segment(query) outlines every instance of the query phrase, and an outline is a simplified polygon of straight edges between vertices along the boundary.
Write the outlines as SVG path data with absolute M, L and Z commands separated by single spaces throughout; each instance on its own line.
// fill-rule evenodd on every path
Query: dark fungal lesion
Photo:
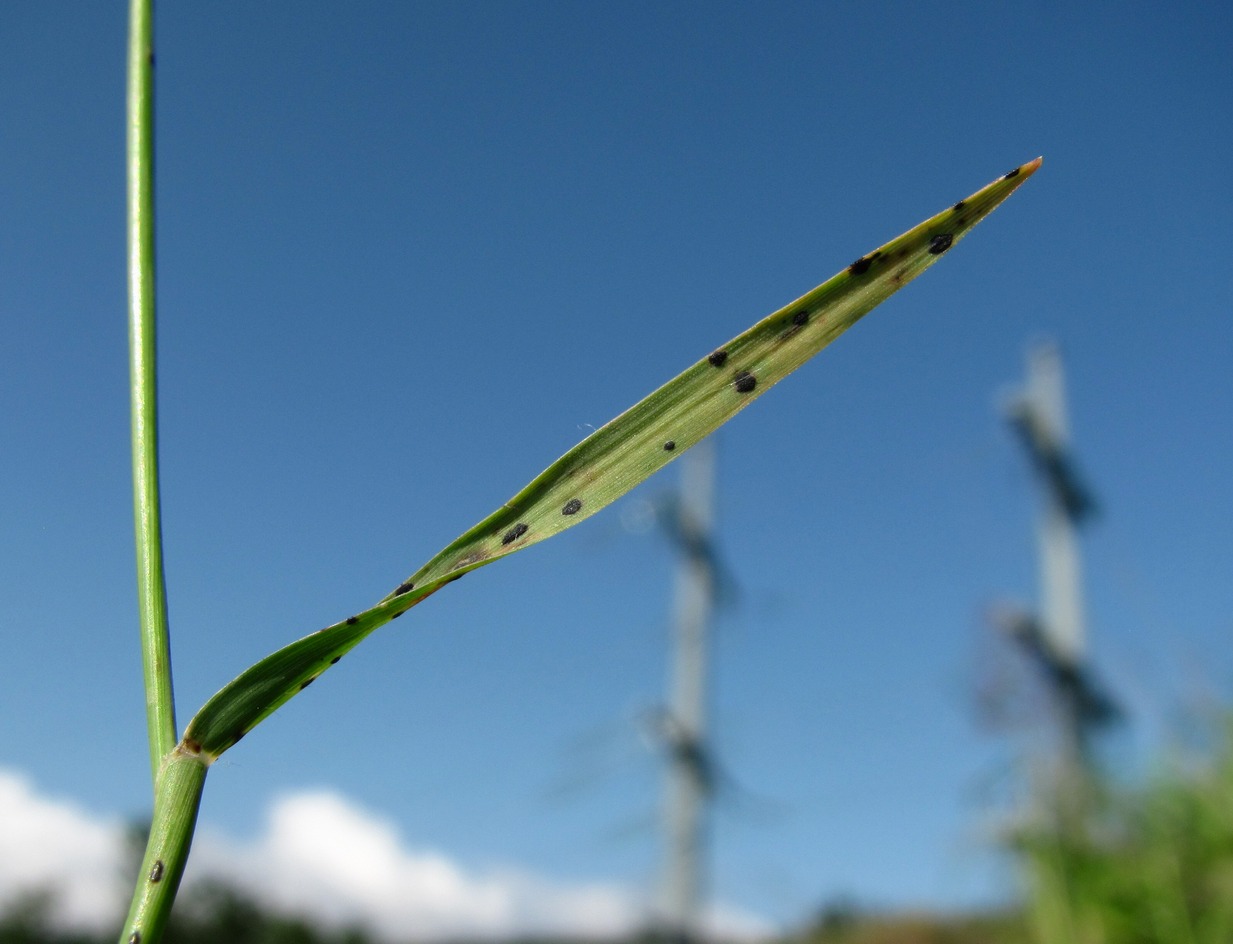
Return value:
M 728 355 L 727 351 L 722 348 L 711 353 L 707 359 L 712 366 L 718 368 L 723 366 L 727 359 Z
M 334 665 L 338 663 L 341 659 L 341 655 L 336 655 L 330 659 L 330 665 Z
M 164 874 L 165 868 L 163 861 L 161 859 L 155 861 L 149 873 L 149 880 L 152 884 L 160 882 Z
M 862 257 L 854 262 L 848 267 L 848 271 L 853 275 L 862 275 L 868 271 L 872 264 L 872 257 Z
M 354 625 L 358 623 L 358 617 L 354 616 L 346 618 L 345 623 L 347 625 Z
M 734 380 L 734 386 L 737 391 L 741 393 L 746 393 L 750 392 L 756 387 L 757 381 L 756 377 L 751 373 L 747 371 L 739 371 Z
M 415 585 L 413 582 L 408 581 L 400 585 L 395 591 L 394 595 L 399 596 L 411 591 Z
M 1020 168 L 1017 167 L 1012 170 L 1008 172 L 1003 176 L 1002 180 L 1008 180 L 1012 179 L 1017 176 L 1020 172 Z
M 130 935 L 128 939 L 128 944 L 141 944 L 142 937 L 139 930 L 134 930 Z
M 666 451 L 674 451 L 676 448 L 676 442 L 673 440 L 669 440 L 663 443 L 663 449 Z
M 528 531 L 529 527 L 525 522 L 519 522 L 505 533 L 501 540 L 503 545 L 508 545 L 524 535 Z
M 953 236 L 949 233 L 941 233 L 932 237 L 928 251 L 931 255 L 940 255 L 951 247 L 953 242 Z
M 317 676 L 310 676 L 310 677 L 302 681 L 299 686 L 299 690 L 302 691 L 314 682 Z
M 791 314 L 783 323 L 784 327 L 778 339 L 780 341 L 786 341 L 792 338 L 804 328 L 809 323 L 811 316 L 811 312 L 807 309 L 801 309 Z
M 582 504 L 581 500 L 577 498 L 571 498 L 563 507 L 561 513 L 566 516 L 570 516 L 576 514 L 580 509 L 581 511 Z
M 957 213 L 963 210 L 967 203 L 962 200 L 953 205 L 952 210 Z

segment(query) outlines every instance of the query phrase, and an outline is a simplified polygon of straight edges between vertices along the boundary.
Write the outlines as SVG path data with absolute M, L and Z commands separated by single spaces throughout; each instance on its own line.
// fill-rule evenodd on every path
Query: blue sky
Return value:
M 947 906 L 989 900 L 1011 889 L 1011 875 L 983 850 L 985 826 L 1016 751 L 978 723 L 975 694 L 997 656 L 981 614 L 996 598 L 1035 596 L 1032 479 L 997 411 L 998 395 L 1021 379 L 1026 344 L 1048 335 L 1064 350 L 1076 449 L 1106 512 L 1084 538 L 1090 632 L 1097 665 L 1131 710 L 1125 757 L 1136 764 L 1196 698 L 1230 693 L 1233 553 L 1233 328 L 1229 9 L 1223 4 L 675 4 L 166 4 L 157 15 L 158 228 L 164 520 L 180 723 L 234 674 L 282 644 L 367 606 L 586 434 L 729 337 L 895 235 L 1040 153 L 1044 168 L 951 256 L 719 433 L 719 535 L 741 591 L 717 625 L 714 720 L 719 753 L 735 784 L 717 805 L 713 890 L 723 902 L 788 925 L 840 893 L 875 903 Z M 207 783 L 202 822 L 238 838 L 257 833 L 272 796 L 328 788 L 389 819 L 411 841 L 473 866 L 510 862 L 542 876 L 652 888 L 660 865 L 654 826 L 661 772 L 637 725 L 666 683 L 672 555 L 664 540 L 623 527 L 633 508 L 676 484 L 672 468 L 597 519 L 453 586 L 376 636 L 222 759 Z M 0 617 L 9 649 L 0 671 L 0 764 L 106 817 L 142 814 L 149 794 L 136 638 L 128 454 L 123 207 L 124 10 L 118 5 L 29 5 L 0 13 L 0 315 L 6 340 L 0 379 Z

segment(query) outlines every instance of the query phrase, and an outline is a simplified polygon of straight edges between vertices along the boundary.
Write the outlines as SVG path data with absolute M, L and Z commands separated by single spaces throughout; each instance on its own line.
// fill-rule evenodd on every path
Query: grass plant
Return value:
M 1233 719 L 1224 719 L 1199 757 L 1169 765 L 1143 788 L 1120 791 L 1105 787 L 1097 792 L 1080 820 L 1060 828 L 1052 824 L 1023 830 L 1015 844 L 1027 884 L 1027 907 L 1035 941 L 1039 944 L 1226 944 L 1233 939 Z
M 207 701 L 179 734 L 174 714 L 159 518 L 155 336 L 153 153 L 152 0 L 131 0 L 128 109 L 129 283 L 135 513 L 142 644 L 151 761 L 155 794 L 152 829 L 121 939 L 122 944 L 155 944 L 162 934 L 185 865 L 208 767 L 254 727 L 315 680 L 369 634 L 469 572 L 554 535 L 590 517 L 686 451 L 839 336 L 874 307 L 940 259 L 1040 167 L 1039 159 L 1012 169 L 987 186 L 843 268 L 839 273 L 721 346 L 709 348 L 682 373 L 586 438 L 483 520 L 471 527 L 375 604 L 287 645 L 247 669 Z

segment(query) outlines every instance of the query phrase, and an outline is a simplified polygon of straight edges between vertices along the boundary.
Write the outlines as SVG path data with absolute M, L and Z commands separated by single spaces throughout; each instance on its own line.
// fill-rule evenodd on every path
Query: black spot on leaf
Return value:
M 663 445 L 663 449 L 666 451 L 673 451 L 676 447 L 676 443 L 672 440 L 668 440 Z
M 576 514 L 582 508 L 582 503 L 580 499 L 574 498 L 568 501 L 562 509 L 562 514 L 568 516 Z
M 505 533 L 502 538 L 502 545 L 507 545 L 518 539 L 528 531 L 528 525 L 524 523 L 520 522 Z
M 395 592 L 395 596 L 402 595 L 414 589 L 414 582 L 405 582 L 398 587 Z
M 961 200 L 954 205 L 952 209 L 956 212 L 961 211 L 966 205 L 965 201 Z
M 867 257 L 862 257 L 849 266 L 849 272 L 854 275 L 861 275 L 868 271 L 871 265 L 872 260 Z
M 726 351 L 721 349 L 715 351 L 708 356 L 708 362 L 713 366 L 717 368 L 722 366 L 726 362 L 728 355 Z
M 346 619 L 345 623 L 348 625 L 354 625 L 358 623 L 358 617 L 352 616 Z
M 139 930 L 134 930 L 129 937 L 128 944 L 141 944 L 142 937 Z
M 316 677 L 314 676 L 308 678 L 301 682 L 299 686 L 299 690 L 301 691 L 307 688 L 314 681 Z
M 337 664 L 340 660 L 342 656 L 334 656 L 330 661 L 330 665 Z
M 391 614 L 390 618 L 391 620 L 396 619 L 402 616 L 406 611 L 404 610 Z
M 156 860 L 151 869 L 148 880 L 152 883 L 156 883 L 160 882 L 164 874 L 165 868 L 164 864 L 162 860 Z
M 754 375 L 746 371 L 741 371 L 736 376 L 734 383 L 735 389 L 741 393 L 747 393 L 752 391 L 756 386 L 757 381 Z
M 1020 168 L 1015 168 L 1009 172 L 1004 175 L 1003 180 L 1008 180 L 1013 178 L 1017 176 L 1020 172 Z
M 929 248 L 929 253 L 935 255 L 940 255 L 951 247 L 953 240 L 952 234 L 948 233 L 942 233 L 932 237 Z
M 810 316 L 810 312 L 807 310 L 802 310 L 795 313 L 792 318 L 792 323 L 797 326 L 802 326 L 808 323 Z

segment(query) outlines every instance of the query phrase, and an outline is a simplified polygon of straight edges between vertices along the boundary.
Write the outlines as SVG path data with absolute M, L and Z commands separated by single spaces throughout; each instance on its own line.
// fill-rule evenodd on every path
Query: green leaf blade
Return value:
M 185 736 L 207 754 L 215 757 L 371 632 L 464 573 L 564 531 L 607 506 L 701 440 L 837 338 L 863 316 L 938 260 L 1040 167 L 1040 158 L 1011 171 L 986 187 L 857 260 L 835 276 L 705 356 L 681 374 L 608 423 L 560 458 L 497 510 L 457 538 L 372 609 L 293 643 L 258 663 L 214 696 L 191 722 Z
M 943 256 L 1040 166 L 1039 158 L 1010 172 L 965 200 L 922 223 L 866 256 L 802 297 L 770 315 L 717 350 L 727 355 L 717 367 L 706 357 L 595 432 L 544 471 L 502 507 L 462 535 L 408 579 L 420 587 L 479 561 L 486 562 L 555 535 L 613 502 L 706 436 L 829 344 L 864 315 Z M 737 378 L 744 374 L 753 378 L 753 387 L 742 392 Z M 521 523 L 528 527 L 507 545 L 504 540 Z M 570 516 L 562 512 L 571 501 L 580 502 L 580 509 Z M 793 321 L 801 312 L 809 315 L 804 325 Z

